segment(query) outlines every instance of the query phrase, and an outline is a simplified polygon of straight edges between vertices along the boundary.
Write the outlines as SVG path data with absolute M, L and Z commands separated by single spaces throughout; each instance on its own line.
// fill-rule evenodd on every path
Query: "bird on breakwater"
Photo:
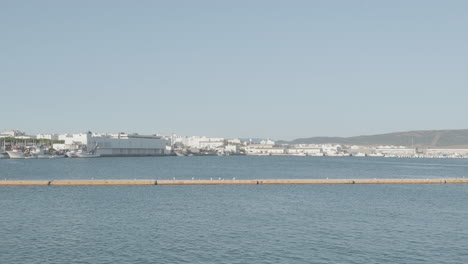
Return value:
M 213 180 L 211 176 L 210 179 L 211 180 Z
M 175 180 L 175 177 L 173 177 L 173 180 Z

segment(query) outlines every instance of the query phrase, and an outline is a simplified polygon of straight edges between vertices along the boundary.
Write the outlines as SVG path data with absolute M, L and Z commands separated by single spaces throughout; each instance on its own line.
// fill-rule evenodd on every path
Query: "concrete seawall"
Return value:
M 327 184 L 331 185 L 342 184 L 463 184 L 468 183 L 468 179 L 452 178 L 446 179 L 272 179 L 250 180 L 157 180 L 151 179 L 141 180 L 137 179 L 131 180 L 50 180 L 0 180 L 0 186 L 75 186 L 120 185 L 312 185 Z

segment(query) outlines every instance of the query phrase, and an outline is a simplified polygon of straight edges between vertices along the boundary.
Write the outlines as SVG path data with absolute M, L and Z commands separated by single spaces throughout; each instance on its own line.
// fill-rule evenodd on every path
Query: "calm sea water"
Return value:
M 0 187 L 0 263 L 468 263 L 468 185 L 340 185 L 222 186 L 85 186 Z M 40 160 L 0 160 L 0 179 L 173 179 L 201 179 L 218 178 L 233 179 L 298 178 L 423 178 L 468 177 L 468 160 L 442 159 L 413 159 L 314 157 L 161 157 L 157 158 L 119 158 Z

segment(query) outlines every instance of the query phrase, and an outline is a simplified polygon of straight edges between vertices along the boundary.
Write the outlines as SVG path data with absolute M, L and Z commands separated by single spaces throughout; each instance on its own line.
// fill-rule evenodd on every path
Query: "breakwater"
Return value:
M 115 185 L 200 185 L 312 185 L 327 184 L 331 185 L 340 184 L 464 184 L 468 183 L 468 179 L 452 178 L 445 179 L 272 179 L 250 180 L 157 180 L 151 179 L 117 180 L 0 180 L 0 186 L 92 186 Z

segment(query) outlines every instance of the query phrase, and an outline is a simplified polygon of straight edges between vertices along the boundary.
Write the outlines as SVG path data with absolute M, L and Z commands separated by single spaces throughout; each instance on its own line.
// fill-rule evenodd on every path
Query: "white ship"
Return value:
M 25 154 L 23 152 L 21 148 L 14 147 L 12 150 L 8 151 L 6 151 L 10 158 L 11 159 L 23 159 L 25 158 Z

